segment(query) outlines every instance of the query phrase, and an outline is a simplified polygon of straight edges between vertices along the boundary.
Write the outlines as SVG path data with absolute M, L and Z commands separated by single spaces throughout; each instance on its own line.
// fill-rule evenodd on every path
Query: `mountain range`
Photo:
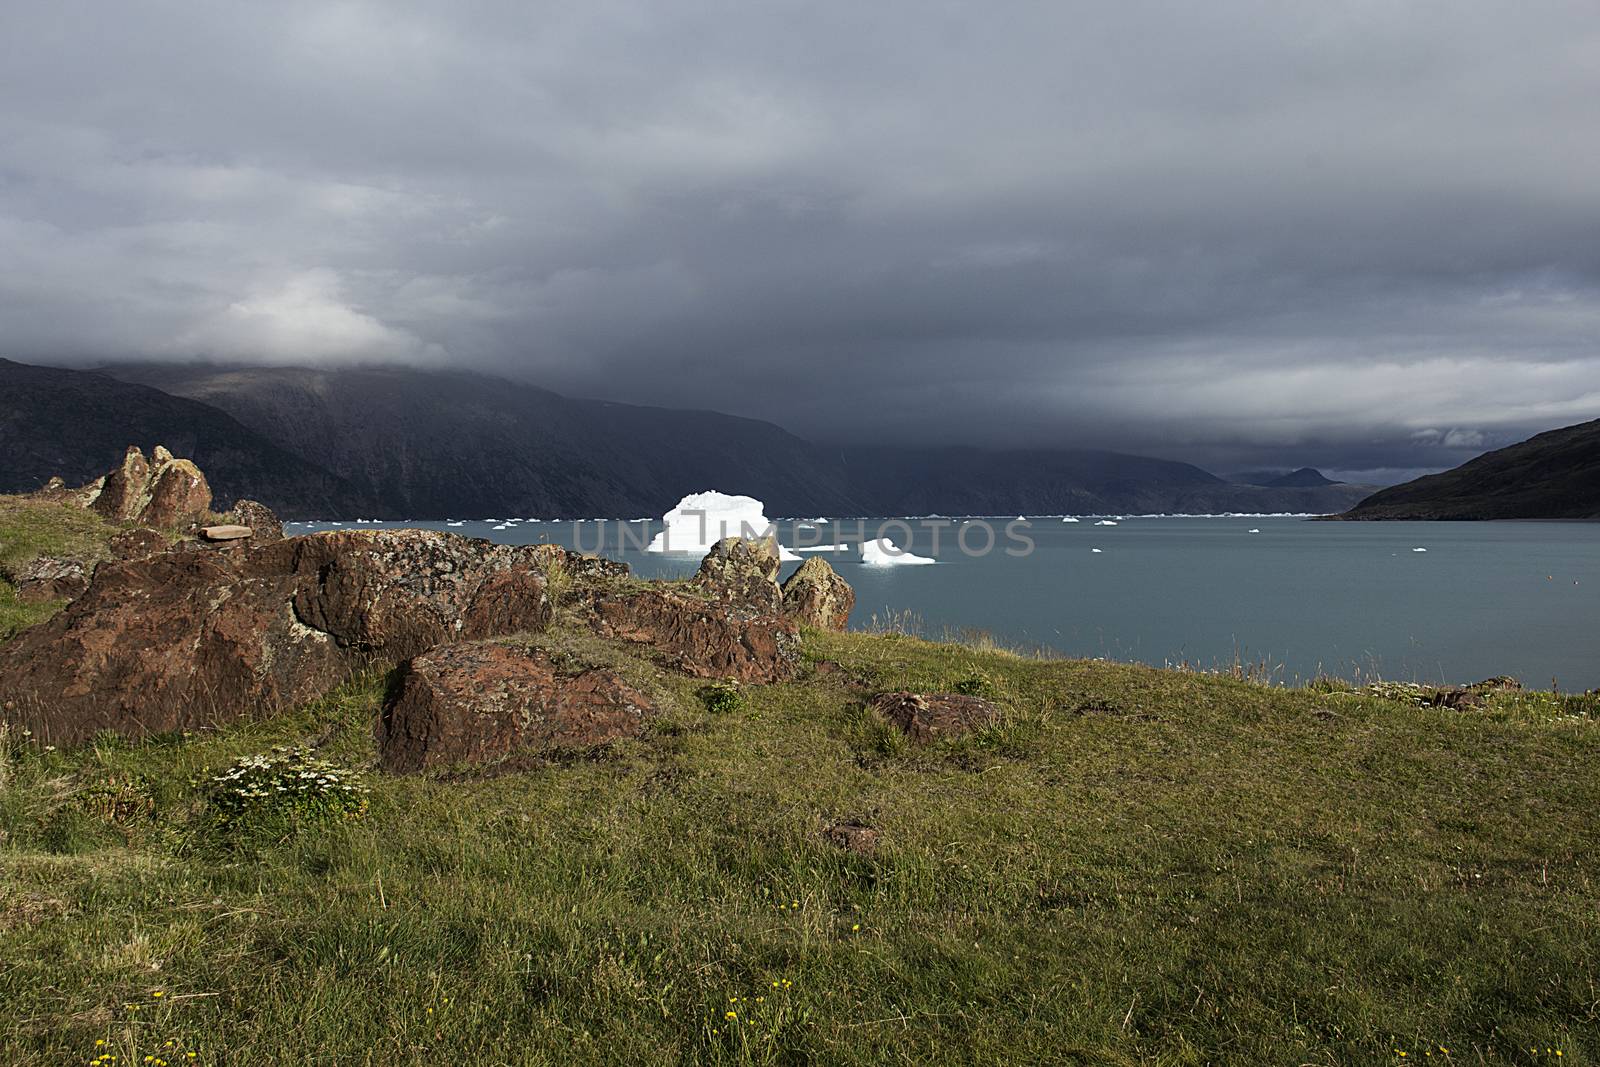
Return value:
M 287 517 L 445 518 L 512 514 L 553 518 L 661 515 L 687 493 L 713 488 L 759 497 L 772 515 L 1095 513 L 1338 512 L 1358 502 L 1371 488 L 1338 484 L 1235 484 L 1187 463 L 1088 449 L 989 450 L 954 446 L 834 446 L 810 442 L 770 423 L 714 412 L 657 408 L 566 397 L 534 386 L 475 373 L 382 366 L 325 368 L 119 363 L 94 371 L 39 367 L 0 359 L 0 491 L 31 490 L 53 475 L 84 482 L 114 464 L 128 444 L 163 444 L 201 464 L 224 503 L 239 495 L 260 499 Z

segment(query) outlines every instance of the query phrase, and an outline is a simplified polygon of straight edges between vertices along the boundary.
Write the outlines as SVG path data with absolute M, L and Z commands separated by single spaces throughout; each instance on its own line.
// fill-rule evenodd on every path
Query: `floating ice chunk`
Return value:
M 464 520 L 454 520 L 452 521 L 447 521 L 446 524 L 449 527 L 460 527 L 464 525 Z
M 1261 532 L 1259 528 L 1252 528 L 1248 530 L 1248 534 L 1258 534 Z
M 1428 551 L 1425 547 L 1415 547 L 1411 550 L 1416 553 L 1424 553 Z
M 1119 522 L 1109 519 L 1103 519 L 1096 522 L 1094 525 L 1104 527 L 1117 526 Z
M 661 518 L 666 528 L 657 534 L 646 548 L 648 552 L 690 555 L 703 555 L 723 537 L 759 536 L 775 526 L 764 514 L 764 504 L 752 497 L 726 494 L 713 490 L 686 496 Z M 780 544 L 780 558 L 789 561 L 802 558 Z
M 505 530 L 510 528 L 507 524 L 501 523 L 502 524 L 497 524 L 491 527 L 494 530 Z
M 921 556 L 899 548 L 889 538 L 881 538 L 877 540 L 863 542 L 860 547 L 860 560 L 863 565 L 875 566 L 935 564 L 937 559 Z
M 1077 517 L 1071 516 L 1063 516 L 1061 520 L 1064 523 L 1077 523 L 1080 521 Z
M 1098 548 L 1091 548 L 1091 552 L 1095 554 L 1101 554 L 1103 549 Z
M 837 552 L 848 551 L 851 546 L 847 543 L 837 543 L 839 544 L 812 546 L 802 546 L 795 549 L 799 552 Z

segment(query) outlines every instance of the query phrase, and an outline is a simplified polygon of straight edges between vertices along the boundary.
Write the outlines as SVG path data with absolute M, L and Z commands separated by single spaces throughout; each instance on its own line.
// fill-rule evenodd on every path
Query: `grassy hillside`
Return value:
M 553 635 L 575 657 L 616 661 L 669 708 L 644 739 L 563 759 L 397 780 L 371 772 L 363 817 L 294 815 L 241 824 L 221 821 L 209 780 L 242 756 L 300 743 L 339 767 L 369 768 L 381 677 L 293 714 L 204 736 L 53 752 L 10 745 L 0 769 L 0 1062 L 160 1064 L 975 1063 L 1588 1063 L 1599 1057 L 1600 740 L 1594 699 L 1506 693 L 1484 712 L 1447 711 L 1325 687 L 1287 692 L 1224 678 L 1084 661 L 1041 661 L 894 636 L 808 634 L 806 675 L 711 712 L 692 683 L 573 635 Z M 914 749 L 863 708 L 863 693 L 900 686 L 986 692 L 1009 710 L 1007 724 L 961 741 Z M 841 819 L 874 826 L 882 837 L 873 855 L 841 850 L 823 832 Z

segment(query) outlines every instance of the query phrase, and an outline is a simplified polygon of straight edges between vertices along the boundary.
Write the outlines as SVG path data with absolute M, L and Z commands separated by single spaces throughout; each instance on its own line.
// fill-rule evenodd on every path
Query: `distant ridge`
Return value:
M 1319 470 L 1309 467 L 1305 467 L 1286 473 L 1281 470 L 1265 470 L 1237 472 L 1227 476 L 1227 480 L 1234 483 L 1275 488 L 1317 488 L 1347 484 L 1327 479 Z
M 0 452 L 0 491 L 31 488 L 53 473 L 86 477 L 111 465 L 127 444 L 163 442 L 190 453 L 231 492 L 254 497 L 292 517 L 426 519 L 507 515 L 557 518 L 660 516 L 688 493 L 712 489 L 753 495 L 771 516 L 1108 513 L 1330 513 L 1345 510 L 1369 490 L 1350 486 L 1254 486 L 1229 483 L 1189 463 L 1089 449 L 990 450 L 955 446 L 822 446 L 770 423 L 713 412 L 655 408 L 567 397 L 534 386 L 475 373 L 382 366 L 323 368 L 118 363 L 98 372 L 23 367 L 56 381 L 57 391 L 10 394 L 22 464 Z M 68 397 L 71 387 L 112 398 L 92 409 Z M 231 468 L 206 456 L 227 442 L 241 455 Z M 189 447 L 177 431 L 186 425 L 198 444 Z M 129 417 L 141 410 L 162 411 L 161 419 Z
M 1321 472 L 1313 468 L 1305 467 L 1265 483 L 1268 487 L 1281 488 L 1309 488 L 1322 487 L 1342 484 L 1326 478 Z
M 1542 433 L 1521 443 L 1484 454 L 1452 470 L 1421 478 L 1376 492 L 1339 517 L 1354 520 L 1415 519 L 1467 520 L 1490 519 L 1600 519 L 1600 419 Z

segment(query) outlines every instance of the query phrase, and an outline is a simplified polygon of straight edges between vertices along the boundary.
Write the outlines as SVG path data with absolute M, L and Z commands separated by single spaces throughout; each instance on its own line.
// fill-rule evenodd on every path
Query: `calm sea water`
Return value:
M 815 543 L 851 542 L 852 552 L 821 554 L 856 588 L 852 628 L 866 628 L 873 619 L 909 611 L 929 638 L 964 629 L 986 630 L 1005 642 L 1079 656 L 1217 667 L 1240 661 L 1271 664 L 1283 682 L 1303 681 L 1319 673 L 1423 681 L 1465 682 L 1500 673 L 1569 691 L 1600 687 L 1600 526 L 1580 523 L 1332 523 L 1293 518 L 1124 518 L 1114 528 L 1042 518 L 1029 520 L 1032 554 L 970 557 L 955 550 L 947 530 L 935 566 L 865 567 L 856 562 L 855 519 L 838 533 L 827 525 L 807 536 Z M 508 526 L 502 521 L 342 524 L 347 527 L 410 525 L 518 544 L 553 542 L 593 552 L 604 534 L 603 554 L 626 560 L 642 577 L 692 574 L 698 560 L 646 554 L 632 546 L 660 524 L 525 522 Z M 913 518 L 915 552 L 930 554 L 926 536 Z M 992 520 L 1004 548 L 1006 519 Z M 291 532 L 330 528 L 321 523 L 296 526 Z M 619 545 L 619 530 L 626 525 L 633 540 Z M 791 525 L 779 525 L 790 542 Z

